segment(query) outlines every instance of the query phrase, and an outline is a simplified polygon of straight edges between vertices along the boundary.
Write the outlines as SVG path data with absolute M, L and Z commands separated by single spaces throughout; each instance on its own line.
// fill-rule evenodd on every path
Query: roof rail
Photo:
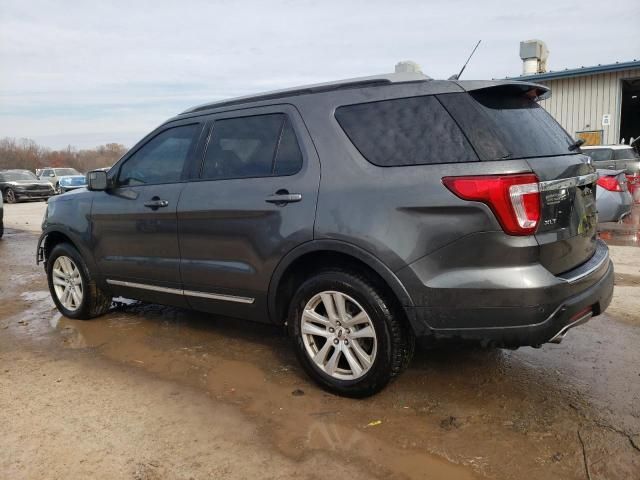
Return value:
M 429 76 L 419 73 L 394 73 L 375 76 L 357 78 L 292 88 L 236 98 L 209 103 L 190 108 L 182 112 L 181 115 L 217 108 L 256 102 L 309 94 L 364 87 L 388 85 L 395 83 L 401 83 L 425 81 L 430 80 Z

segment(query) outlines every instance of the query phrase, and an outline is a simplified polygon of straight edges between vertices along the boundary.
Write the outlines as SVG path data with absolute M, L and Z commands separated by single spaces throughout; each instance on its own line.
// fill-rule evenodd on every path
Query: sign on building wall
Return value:
M 592 131 L 580 131 L 576 132 L 576 138 L 585 140 L 584 145 L 588 146 L 595 145 L 601 145 L 603 140 L 603 130 L 594 130 Z
M 609 126 L 611 123 L 611 114 L 604 114 L 602 118 L 602 125 L 605 126 Z

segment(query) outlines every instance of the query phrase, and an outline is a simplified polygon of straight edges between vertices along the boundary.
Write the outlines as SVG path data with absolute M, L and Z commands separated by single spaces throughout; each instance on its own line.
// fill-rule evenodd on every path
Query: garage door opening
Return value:
M 640 135 L 640 78 L 635 79 L 623 80 L 622 85 L 621 125 L 620 134 L 620 141 L 624 140 L 624 142 L 628 144 L 631 138 L 637 139 Z

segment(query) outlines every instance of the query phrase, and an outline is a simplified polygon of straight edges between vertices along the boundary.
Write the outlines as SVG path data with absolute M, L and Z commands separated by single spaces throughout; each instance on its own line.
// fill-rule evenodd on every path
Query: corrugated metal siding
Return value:
M 550 87 L 552 91 L 552 97 L 540 103 L 570 134 L 575 135 L 576 131 L 589 130 L 603 130 L 603 140 L 604 144 L 619 143 L 621 104 L 621 80 L 625 78 L 635 78 L 640 77 L 640 69 L 630 70 L 592 75 L 551 80 L 542 83 Z M 611 125 L 602 127 L 602 118 L 604 114 L 611 114 Z

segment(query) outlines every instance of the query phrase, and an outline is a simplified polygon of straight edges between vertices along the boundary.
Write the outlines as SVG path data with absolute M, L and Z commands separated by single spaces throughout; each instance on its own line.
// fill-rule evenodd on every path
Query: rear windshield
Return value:
M 640 159 L 640 155 L 637 154 L 633 148 L 625 148 L 623 149 L 617 149 L 613 151 L 614 153 L 614 157 L 616 160 L 639 159 Z
M 481 160 L 493 160 L 564 155 L 574 154 L 568 149 L 574 142 L 564 129 L 534 100 L 523 94 L 515 94 L 511 91 L 501 88 L 491 88 L 471 92 L 438 95 L 438 98 L 461 127 L 475 149 Z
M 612 149 L 585 149 L 581 152 L 591 157 L 595 161 L 607 161 L 612 159 Z

